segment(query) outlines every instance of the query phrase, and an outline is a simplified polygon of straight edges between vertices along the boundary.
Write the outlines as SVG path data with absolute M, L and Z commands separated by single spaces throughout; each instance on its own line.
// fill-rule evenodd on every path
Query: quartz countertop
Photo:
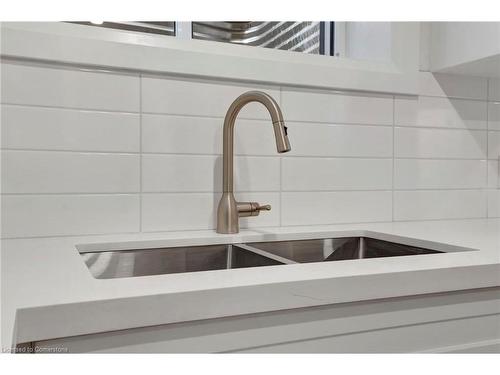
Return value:
M 338 303 L 488 287 L 500 286 L 500 218 L 463 220 L 377 223 L 268 228 L 244 230 L 235 235 L 221 235 L 211 231 L 194 231 L 19 239 L 2 240 L 1 260 L 2 272 L 2 348 L 6 350 L 17 343 L 170 323 Z M 276 240 L 286 240 L 343 236 L 366 236 L 446 251 L 442 254 L 299 264 L 111 279 L 95 279 L 82 260 L 77 247 L 91 249 L 127 249 Z

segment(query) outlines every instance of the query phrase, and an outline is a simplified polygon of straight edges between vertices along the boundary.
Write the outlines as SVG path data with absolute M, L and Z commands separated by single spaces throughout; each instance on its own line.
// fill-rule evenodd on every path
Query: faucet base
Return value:
M 234 193 L 224 192 L 219 202 L 217 214 L 217 233 L 226 234 L 233 234 L 239 232 L 238 211 L 238 206 L 233 194 Z

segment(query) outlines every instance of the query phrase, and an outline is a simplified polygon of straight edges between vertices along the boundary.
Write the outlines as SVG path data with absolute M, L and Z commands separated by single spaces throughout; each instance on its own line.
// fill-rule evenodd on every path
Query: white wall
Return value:
M 430 57 L 431 69 L 435 71 L 486 58 L 500 54 L 500 22 L 431 22 L 431 34 L 432 42 L 430 45 L 431 50 Z
M 346 44 L 346 57 L 361 60 L 392 62 L 392 33 L 391 22 L 345 22 Z
M 420 35 L 419 39 L 420 43 L 419 52 L 419 71 L 427 71 L 425 72 L 431 71 L 430 62 L 430 56 L 432 24 L 431 22 L 420 22 Z
M 420 97 L 402 97 L 321 91 L 306 91 L 290 87 L 236 85 L 232 83 L 174 79 L 163 76 L 147 76 L 137 73 L 102 72 L 63 68 L 51 65 L 32 65 L 5 61 L 2 65 L 2 233 L 4 237 L 21 237 L 128 232 L 212 229 L 221 185 L 222 122 L 226 109 L 237 95 L 249 89 L 260 89 L 269 93 L 280 103 L 288 125 L 292 151 L 282 155 L 276 154 L 271 125 L 263 108 L 252 104 L 241 113 L 236 129 L 236 198 L 272 204 L 273 210 L 255 218 L 241 220 L 242 227 L 259 227 L 401 220 L 473 218 L 499 216 L 498 161 L 500 146 L 499 82 L 490 82 L 488 95 L 486 80 L 456 76 L 436 76 L 421 72 Z

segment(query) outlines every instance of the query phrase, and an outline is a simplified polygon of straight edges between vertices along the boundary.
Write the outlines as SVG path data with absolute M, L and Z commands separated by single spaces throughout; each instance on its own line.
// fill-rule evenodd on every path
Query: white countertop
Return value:
M 2 347 L 6 348 L 16 343 L 176 322 L 336 303 L 496 286 L 500 286 L 500 219 L 378 223 L 299 227 L 270 228 L 241 231 L 238 235 L 219 235 L 211 231 L 200 231 L 2 240 Z M 189 245 L 345 236 L 363 235 L 451 252 L 444 254 L 342 261 L 162 275 L 115 279 L 94 279 L 74 246 L 80 244 L 104 243 L 107 249 Z M 452 251 L 455 247 L 474 249 L 474 251 Z

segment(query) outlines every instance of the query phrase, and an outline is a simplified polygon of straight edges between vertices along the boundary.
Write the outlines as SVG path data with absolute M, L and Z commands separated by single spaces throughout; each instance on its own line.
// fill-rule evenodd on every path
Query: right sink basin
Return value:
M 249 246 L 253 247 L 295 262 L 302 263 L 330 261 L 370 258 L 404 256 L 443 253 L 440 251 L 395 243 L 367 237 L 348 237 L 346 238 L 316 239 L 287 241 L 265 242 L 248 243 Z

